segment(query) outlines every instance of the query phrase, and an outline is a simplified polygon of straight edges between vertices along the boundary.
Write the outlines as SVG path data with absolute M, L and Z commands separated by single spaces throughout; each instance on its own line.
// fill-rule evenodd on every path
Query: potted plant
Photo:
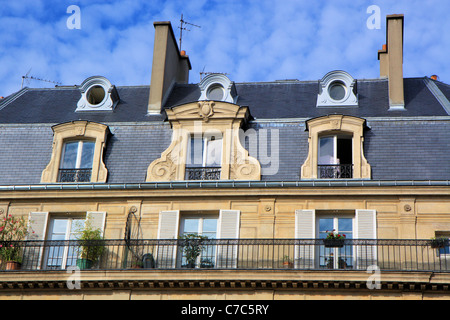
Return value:
M 286 268 L 293 268 L 293 263 L 292 261 L 288 255 L 285 255 L 283 258 L 283 267 Z
M 21 242 L 19 241 L 23 241 L 28 234 L 29 233 L 27 227 L 26 221 L 24 217 L 15 218 L 11 215 L 6 215 L 1 222 L 0 220 L 0 257 L 2 261 L 6 263 L 6 270 L 15 270 L 20 269 L 22 261 L 22 256 L 23 252 Z
M 327 233 L 327 237 L 324 239 L 323 240 L 325 247 L 343 247 L 345 242 L 346 236 L 345 234 L 340 234 L 335 231 L 335 229 L 334 229 L 330 232 L 326 231 Z
M 195 268 L 197 258 L 199 257 L 201 253 L 205 246 L 204 241 L 209 237 L 200 235 L 193 233 L 188 233 L 180 236 L 180 241 L 181 239 L 180 245 L 182 249 L 183 255 L 187 262 L 186 267 L 191 268 Z
M 431 247 L 435 249 L 443 248 L 449 245 L 449 239 L 446 237 L 436 237 L 431 239 Z
M 100 228 L 94 228 L 90 220 L 88 219 L 83 226 L 79 225 L 77 229 L 77 240 L 79 240 L 79 248 L 78 254 L 77 265 L 81 270 L 86 269 L 90 269 L 93 265 L 93 264 L 99 260 L 104 250 L 104 244 L 103 240 L 102 231 Z

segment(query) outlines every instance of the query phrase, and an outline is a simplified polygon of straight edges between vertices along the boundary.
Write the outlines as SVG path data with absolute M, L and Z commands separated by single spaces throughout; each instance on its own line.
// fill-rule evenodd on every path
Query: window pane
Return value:
M 207 145 L 206 166 L 221 166 L 222 150 L 222 139 L 218 139 L 216 140 L 209 141 L 208 140 Z
M 64 144 L 64 150 L 63 155 L 62 164 L 61 168 L 67 169 L 71 169 L 76 168 L 76 163 L 78 148 L 78 142 L 69 142 Z
M 327 231 L 330 232 L 334 229 L 333 218 L 323 218 L 319 219 L 319 238 L 321 239 L 326 238 L 327 234 Z
M 186 218 L 184 221 L 184 227 L 182 231 L 183 234 L 189 233 L 193 233 L 197 234 L 198 233 L 199 225 L 199 219 L 195 218 Z
M 203 233 L 215 233 L 217 229 L 217 219 L 204 219 L 203 222 Z
M 52 235 L 55 234 L 61 234 L 65 235 L 65 234 L 67 230 L 67 219 L 56 219 L 54 220 L 53 221 L 53 227 L 51 233 Z M 59 240 L 61 239 L 56 239 L 54 240 Z M 62 241 L 64 239 L 63 237 Z M 52 237 L 53 240 L 54 238 Z
M 191 137 L 189 142 L 188 145 L 188 151 L 187 156 L 186 165 L 193 167 L 197 166 L 202 166 L 203 160 L 203 139 L 201 138 Z
M 82 153 L 81 157 L 80 168 L 92 168 L 93 159 L 95 144 L 94 142 L 83 141 L 83 146 Z
M 334 137 L 321 137 L 319 141 L 319 165 L 335 164 L 334 149 Z

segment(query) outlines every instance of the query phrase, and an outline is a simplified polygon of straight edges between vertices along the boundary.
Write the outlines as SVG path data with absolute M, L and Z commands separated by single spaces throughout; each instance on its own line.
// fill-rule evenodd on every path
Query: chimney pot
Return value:
M 437 75 L 433 75 L 432 74 L 431 79 L 436 81 L 437 79 L 438 81 L 438 76 Z

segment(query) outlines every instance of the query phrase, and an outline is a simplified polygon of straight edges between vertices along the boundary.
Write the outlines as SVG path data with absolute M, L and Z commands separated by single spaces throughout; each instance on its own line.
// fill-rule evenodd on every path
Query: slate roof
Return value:
M 364 136 L 364 153 L 372 169 L 372 180 L 450 180 L 450 116 L 426 85 L 425 78 L 407 78 L 405 82 L 405 111 L 399 112 L 388 111 L 387 79 L 357 80 L 359 107 L 339 108 L 316 108 L 318 81 L 289 81 L 260 83 L 235 83 L 239 98 L 236 104 L 248 106 L 253 119 L 246 127 L 261 137 L 265 134 L 278 139 L 272 150 L 264 150 L 248 143 L 244 144 L 251 154 L 259 159 L 262 166 L 262 181 L 300 181 L 300 170 L 308 151 L 308 135 L 304 120 L 333 113 L 351 115 L 367 119 L 367 129 Z M 103 123 L 109 126 L 111 134 L 107 142 L 104 161 L 108 170 L 108 183 L 144 183 L 148 165 L 159 156 L 170 144 L 172 132 L 164 114 L 147 116 L 149 86 L 116 87 L 121 100 L 113 112 L 75 112 L 80 93 L 77 86 L 46 89 L 36 89 L 26 88 L 0 101 L 0 185 L 39 184 L 42 172 L 50 160 L 52 144 L 52 125 L 74 120 L 88 120 Z M 198 100 L 200 92 L 196 84 L 175 86 L 164 108 Z M 436 85 L 446 98 L 450 101 L 450 86 L 437 81 Z

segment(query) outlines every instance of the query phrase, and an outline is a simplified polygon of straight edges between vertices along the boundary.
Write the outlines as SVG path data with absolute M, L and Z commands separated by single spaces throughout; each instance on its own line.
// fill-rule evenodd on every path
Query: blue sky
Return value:
M 20 89 L 23 75 L 56 81 L 66 85 L 79 84 L 89 76 L 103 75 L 117 86 L 150 84 L 154 32 L 153 21 L 171 21 L 177 39 L 180 16 L 184 15 L 185 20 L 202 27 L 190 27 L 191 31 L 183 33 L 183 48 L 191 59 L 190 83 L 200 82 L 200 72 L 224 72 L 234 82 L 279 80 L 284 79 L 319 80 L 328 72 L 337 69 L 348 71 L 355 78 L 376 78 L 380 75 L 377 52 L 385 42 L 385 15 L 401 13 L 405 14 L 404 77 L 421 77 L 437 74 L 442 82 L 450 83 L 450 18 L 450 0 L 383 0 L 363 1 L 301 0 L 265 1 L 228 0 L 218 1 L 194 0 L 186 1 L 132 0 L 90 1 L 72 0 L 24 0 L 8 1 L 0 0 L 0 96 L 6 96 Z M 380 29 L 368 29 L 367 22 L 374 13 L 366 13 L 370 5 L 378 5 L 381 15 Z M 71 4 L 80 7 L 80 29 L 69 29 L 66 22 L 73 15 L 66 10 Z M 39 81 L 29 81 L 24 84 L 30 87 L 50 87 L 54 85 Z

